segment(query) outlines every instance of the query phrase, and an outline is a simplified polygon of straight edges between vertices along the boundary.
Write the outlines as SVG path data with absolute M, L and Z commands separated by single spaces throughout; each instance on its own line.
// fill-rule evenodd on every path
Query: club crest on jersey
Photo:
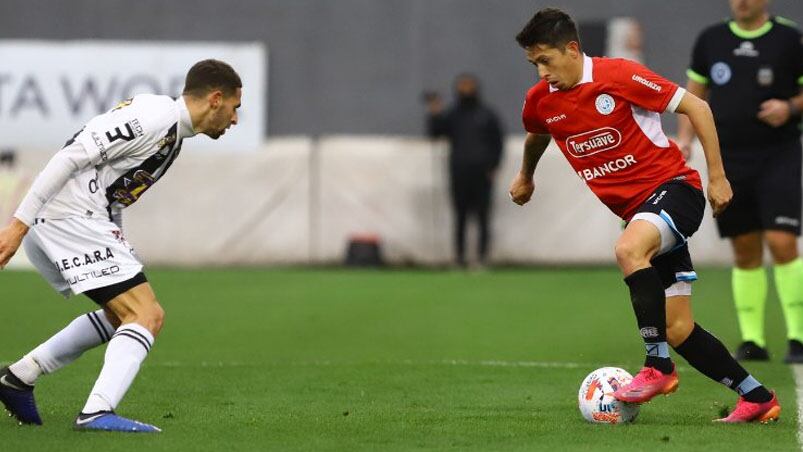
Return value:
M 169 134 L 162 138 L 157 144 L 157 149 L 162 150 L 169 147 L 170 146 L 175 142 L 177 138 L 175 134 Z
M 765 66 L 760 68 L 757 73 L 757 81 L 760 86 L 767 87 L 772 85 L 774 81 L 774 77 L 773 68 Z
M 730 69 L 729 65 L 723 62 L 718 62 L 712 65 L 710 72 L 711 78 L 716 85 L 723 85 L 729 82 L 731 78 L 732 74 L 731 67 Z
M 595 104 L 596 108 L 599 113 L 604 115 L 608 115 L 612 113 L 615 107 L 615 102 L 612 96 L 606 94 L 602 94 L 596 97 Z
M 577 158 L 587 157 L 595 154 L 613 149 L 619 146 L 622 141 L 622 135 L 618 130 L 611 127 L 602 128 L 570 136 L 565 140 L 565 146 L 568 152 L 573 156 Z

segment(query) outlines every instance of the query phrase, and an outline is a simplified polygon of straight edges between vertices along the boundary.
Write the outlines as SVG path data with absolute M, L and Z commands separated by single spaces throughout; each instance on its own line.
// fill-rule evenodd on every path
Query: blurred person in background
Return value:
M 25 174 L 16 164 L 16 153 L 12 150 L 2 150 L 0 153 L 0 224 L 6 224 L 11 218 L 14 208 L 21 200 L 27 189 L 29 181 Z
M 787 325 L 788 351 L 785 358 L 786 363 L 803 363 L 803 260 L 799 257 L 797 239 L 801 231 L 801 146 L 799 126 L 803 107 L 803 45 L 800 32 L 794 23 L 784 18 L 770 16 L 767 0 L 729 0 L 733 18 L 708 27 L 699 36 L 694 45 L 686 90 L 710 102 L 721 141 L 724 167 L 734 190 L 733 204 L 716 221 L 720 236 L 730 240 L 734 257 L 732 288 L 742 339 L 735 355 L 740 360 L 768 360 L 764 330 L 764 313 L 768 289 L 767 274 L 763 264 L 764 245 L 768 247 L 773 260 L 775 285 Z M 686 156 L 690 153 L 694 132 L 687 120 L 681 120 L 678 143 Z
M 490 219 L 493 184 L 501 158 L 503 147 L 503 132 L 497 115 L 482 101 L 478 79 L 470 74 L 461 74 L 455 78 L 454 86 L 456 99 L 449 109 L 445 109 L 441 97 L 436 93 L 425 93 L 427 108 L 427 133 L 432 138 L 445 137 L 449 142 L 449 169 L 450 187 L 455 223 L 454 238 L 457 266 L 467 267 L 465 240 L 467 220 L 471 216 L 476 216 L 479 226 L 478 258 L 480 267 L 486 266 L 491 240 Z
M 608 20 L 606 43 L 606 50 L 605 55 L 612 58 L 624 58 L 644 64 L 644 56 L 643 41 L 644 43 L 643 29 L 640 23 L 637 19 L 630 17 L 616 17 Z

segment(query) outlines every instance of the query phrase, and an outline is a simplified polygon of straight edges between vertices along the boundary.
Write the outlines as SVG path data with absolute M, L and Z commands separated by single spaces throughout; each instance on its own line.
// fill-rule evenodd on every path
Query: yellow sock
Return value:
M 783 310 L 787 326 L 787 333 L 788 339 L 794 339 L 799 341 L 803 341 L 803 260 L 799 258 L 785 264 L 776 264 L 774 268 L 774 272 L 776 288 Z
M 762 266 L 754 269 L 745 269 L 733 268 L 732 277 L 732 284 L 733 296 L 743 342 L 751 341 L 762 347 L 765 347 L 764 326 L 764 316 L 767 293 L 767 278 L 766 271 Z

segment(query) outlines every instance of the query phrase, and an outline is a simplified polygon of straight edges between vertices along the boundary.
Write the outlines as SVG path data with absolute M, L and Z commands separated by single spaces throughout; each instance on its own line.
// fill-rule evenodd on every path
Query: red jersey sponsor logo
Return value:
M 622 141 L 622 135 L 618 130 L 611 127 L 604 127 L 602 128 L 570 136 L 566 140 L 566 148 L 571 155 L 577 158 L 587 157 L 595 154 L 613 149 L 619 146 Z
M 633 155 L 628 154 L 621 158 L 615 159 L 593 168 L 587 168 L 577 171 L 578 176 L 582 179 L 588 181 L 614 173 L 625 169 L 632 165 L 638 163 Z

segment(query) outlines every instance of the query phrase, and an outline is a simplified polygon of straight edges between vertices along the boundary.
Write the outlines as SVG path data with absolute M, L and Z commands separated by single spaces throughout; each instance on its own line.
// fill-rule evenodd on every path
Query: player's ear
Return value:
M 222 91 L 218 90 L 213 90 L 208 96 L 209 104 L 211 108 L 216 109 L 220 107 L 222 103 L 223 99 L 223 95 Z
M 570 54 L 571 57 L 576 58 L 580 56 L 581 56 L 582 52 L 580 50 L 580 46 L 578 42 L 576 41 L 570 41 L 570 42 L 566 44 L 566 49 Z

